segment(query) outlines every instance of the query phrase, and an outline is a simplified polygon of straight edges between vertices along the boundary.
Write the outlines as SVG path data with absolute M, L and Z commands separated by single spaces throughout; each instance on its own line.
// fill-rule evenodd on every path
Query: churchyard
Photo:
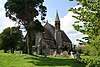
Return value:
M 46 15 L 53 14 L 52 11 L 53 13 L 54 12 L 52 8 L 56 5 L 58 4 L 58 5 L 59 6 L 55 8 L 62 6 L 64 2 L 63 1 L 65 0 L 61 0 L 60 5 L 57 3 L 55 3 L 53 7 L 53 1 L 51 4 L 51 8 L 52 12 L 49 13 L 46 12 L 48 12 L 47 8 L 49 7 L 46 5 L 43 4 L 45 0 L 4 0 L 0 0 L 0 24 L 0 28 L 1 26 L 2 30 L 0 30 L 0 67 L 100 67 L 100 0 L 77 0 L 72 4 L 68 7 L 67 12 L 70 14 L 63 15 L 64 18 L 60 17 L 58 11 L 56 11 L 56 15 L 55 17 L 54 23 L 56 25 L 51 25 L 50 22 L 46 21 L 48 22 L 45 21 Z M 8 22 L 12 22 L 11 21 L 7 21 L 5 17 L 7 17 L 11 20 L 16 22 L 14 26 L 11 23 L 7 24 Z M 62 14 L 67 10 L 63 10 L 65 7 L 67 8 L 70 3 L 66 2 L 68 3 L 67 6 L 62 7 L 61 7 L 63 11 L 60 13 Z M 68 25 L 63 27 L 67 27 L 63 29 L 65 30 L 63 31 L 61 28 L 61 24 Z M 65 22 L 68 24 L 62 23 L 62 22 L 60 19 L 67 19 L 65 20 L 67 21 L 62 21 Z M 70 35 L 71 33 L 71 40 L 67 34 L 67 33 Z M 38 16 L 41 16 L 41 21 L 39 20 Z M 78 44 L 75 44 L 75 41 L 78 41 Z M 50 15 L 49 18 L 53 19 L 54 19 Z M 74 21 L 69 22 L 69 19 Z M 42 23 L 46 23 L 45 24 L 43 27 Z M 10 24 L 11 26 L 5 27 L 6 26 Z M 74 29 L 74 30 L 71 29 L 72 25 Z M 69 2 L 75 0 L 68 0 Z M 69 31 L 69 32 L 65 33 L 64 31 L 67 31 Z M 79 31 L 82 35 L 75 33 L 79 33 Z M 50 2 L 48 2 L 48 6 L 49 5 Z M 71 5 L 75 6 L 73 7 L 71 7 Z M 78 32 L 73 32 L 75 30 Z M 69 12 L 72 12 L 71 15 Z M 23 33 L 25 33 L 26 32 L 25 36 Z M 46 0 L 46 1 L 50 1 L 48 0 Z M 74 4 L 75 2 L 76 4 L 76 5 Z M 74 20 L 72 19 L 73 17 L 74 19 Z M 2 2 L 5 1 L 4 3 Z M 62 5 L 61 4 L 61 3 L 62 1 Z M 75 37 L 78 36 L 80 37 Z M 5 12 L 4 10 L 5 8 Z M 3 9 L 3 13 L 2 11 Z
M 71 59 L 71 58 L 67 56 L 67 57 L 58 56 L 54 57 L 55 56 L 49 56 L 45 57 L 42 55 L 33 56 L 24 54 L 17 54 L 17 52 L 14 53 L 16 54 L 7 53 L 3 53 L 1 50 L 0 55 L 0 67 L 83 67 L 87 64 L 83 63 L 81 63 L 77 61 L 75 60 L 77 59 Z
M 45 57 L 44 55 L 38 55 L 34 56 L 25 54 L 18 54 L 17 50 L 14 54 L 8 53 L 4 53 L 4 52 L 0 50 L 0 67 L 86 67 L 87 64 L 85 64 L 91 60 L 97 60 L 97 57 L 95 56 L 89 56 L 81 55 L 81 58 L 85 60 L 84 61 L 83 60 L 81 61 L 77 61 L 75 56 L 74 54 L 74 58 L 70 58 L 70 55 L 69 55 L 65 57 L 65 55 L 63 56 L 49 56 Z M 98 63 L 99 65 L 100 63 L 100 62 L 98 59 Z M 93 64 L 97 63 L 96 61 L 92 63 L 95 63 Z M 84 59 L 88 59 L 86 60 Z M 98 65 L 97 67 L 99 67 Z

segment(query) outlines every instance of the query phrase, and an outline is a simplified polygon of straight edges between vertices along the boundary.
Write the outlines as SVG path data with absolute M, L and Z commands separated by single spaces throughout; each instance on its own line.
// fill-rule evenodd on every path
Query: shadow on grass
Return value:
M 77 67 L 85 67 L 85 64 L 78 62 L 74 59 L 68 59 L 58 58 L 44 57 L 29 57 L 24 59 L 28 59 L 29 60 L 28 63 L 32 63 L 37 66 L 64 66 Z

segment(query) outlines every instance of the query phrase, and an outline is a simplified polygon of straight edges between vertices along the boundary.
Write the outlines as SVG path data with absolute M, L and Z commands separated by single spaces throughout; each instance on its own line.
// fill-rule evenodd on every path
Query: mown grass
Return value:
M 22 54 L 20 55 L 16 54 L 12 54 L 0 53 L 0 67 L 85 67 L 85 64 L 77 62 L 75 59 L 71 59 L 63 57 L 54 57 L 50 56 L 46 57 L 42 56 L 33 56 Z

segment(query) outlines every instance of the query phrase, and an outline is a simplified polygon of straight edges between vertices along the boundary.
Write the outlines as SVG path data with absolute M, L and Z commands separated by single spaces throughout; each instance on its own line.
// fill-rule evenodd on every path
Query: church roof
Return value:
M 56 48 L 56 44 L 55 46 L 54 41 L 44 41 L 50 46 L 48 47 L 53 49 Z
M 61 36 L 63 40 L 67 42 L 72 43 L 68 37 L 63 30 L 62 32 L 61 30 Z
M 47 30 L 49 25 L 54 31 L 55 29 L 55 27 L 49 23 L 47 21 L 46 24 L 45 23 L 44 28 L 47 28 Z
M 55 27 L 47 22 L 44 26 L 44 29 L 45 33 L 44 38 L 54 40 Z M 65 41 L 71 43 L 73 43 L 71 41 L 65 33 L 64 31 L 61 31 L 61 36 L 64 42 Z
M 44 31 L 45 29 L 48 30 L 52 35 L 53 37 L 54 35 L 55 27 L 47 22 L 44 26 Z
M 50 31 L 45 28 L 44 29 L 44 36 L 42 36 L 46 39 L 50 40 L 54 40 L 54 38 Z

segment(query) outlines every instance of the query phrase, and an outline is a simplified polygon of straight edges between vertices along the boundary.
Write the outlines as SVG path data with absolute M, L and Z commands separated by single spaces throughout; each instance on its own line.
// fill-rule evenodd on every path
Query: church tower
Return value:
M 55 23 L 55 39 L 56 41 L 57 53 L 61 52 L 60 47 L 61 49 L 62 43 L 61 31 L 60 26 L 60 19 L 58 13 L 59 12 L 56 12 Z
M 55 29 L 56 31 L 60 31 L 60 21 L 58 13 L 58 11 L 56 12 L 55 23 Z

